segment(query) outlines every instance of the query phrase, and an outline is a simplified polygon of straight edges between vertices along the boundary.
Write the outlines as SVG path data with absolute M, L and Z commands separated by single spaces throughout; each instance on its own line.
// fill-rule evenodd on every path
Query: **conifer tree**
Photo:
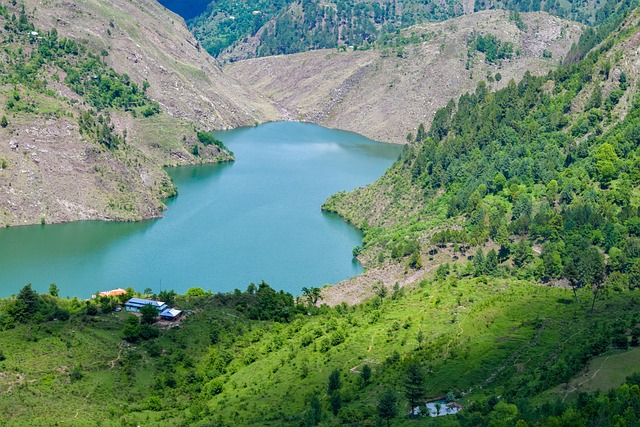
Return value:
M 398 413 L 397 398 L 394 392 L 388 390 L 383 394 L 378 402 L 377 407 L 377 411 L 378 415 L 382 420 L 386 420 L 388 427 L 390 426 L 390 420 L 396 417 Z

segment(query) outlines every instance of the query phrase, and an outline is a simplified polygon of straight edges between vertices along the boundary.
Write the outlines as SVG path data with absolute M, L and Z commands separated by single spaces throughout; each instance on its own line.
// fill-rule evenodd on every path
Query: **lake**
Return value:
M 29 281 L 39 293 L 47 292 L 50 283 L 56 283 L 62 296 L 88 297 L 97 291 L 131 286 L 138 291 L 172 289 L 181 294 L 194 285 L 215 292 L 225 292 L 264 280 L 274 288 L 300 295 L 301 288 L 339 282 L 362 272 L 362 268 L 352 257 L 352 248 L 361 244 L 361 233 L 337 216 L 321 212 L 320 206 L 331 194 L 365 185 L 379 178 L 400 154 L 401 146 L 375 142 L 356 134 L 328 129 L 312 124 L 289 122 L 280 122 L 215 133 L 235 153 L 236 163 L 184 167 L 167 170 L 178 188 L 179 195 L 169 201 L 163 218 L 133 223 L 86 221 L 62 224 L 15 227 L 0 230 L 0 298 L 16 293 Z

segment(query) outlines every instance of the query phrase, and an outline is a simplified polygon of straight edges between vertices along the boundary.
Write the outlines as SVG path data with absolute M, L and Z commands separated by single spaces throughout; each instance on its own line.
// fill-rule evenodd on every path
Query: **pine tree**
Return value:
M 484 253 L 480 247 L 475 254 L 473 258 L 474 274 L 475 276 L 479 276 L 483 275 L 486 271 L 486 266 Z
M 405 395 L 409 402 L 412 413 L 414 409 L 424 399 L 426 395 L 425 376 L 423 368 L 416 363 L 412 363 L 406 370 L 405 385 Z
M 397 400 L 395 393 L 389 390 L 383 394 L 378 402 L 377 406 L 377 410 L 378 416 L 382 419 L 387 421 L 387 427 L 391 426 L 390 425 L 390 420 L 396 417 L 398 413 Z
M 327 390 L 329 394 L 333 394 L 335 392 L 340 389 L 341 385 L 340 375 L 338 370 L 333 370 L 329 377 L 328 388 Z
M 361 378 L 364 386 L 368 385 L 369 382 L 371 377 L 372 371 L 368 364 L 365 364 L 362 369 Z
M 487 254 L 485 261 L 485 269 L 487 273 L 492 275 L 492 274 L 496 273 L 499 262 L 498 257 L 498 255 L 494 249 L 491 249 Z
M 8 121 L 6 116 L 4 114 L 0 120 L 0 125 L 2 128 L 6 128 L 8 125 Z

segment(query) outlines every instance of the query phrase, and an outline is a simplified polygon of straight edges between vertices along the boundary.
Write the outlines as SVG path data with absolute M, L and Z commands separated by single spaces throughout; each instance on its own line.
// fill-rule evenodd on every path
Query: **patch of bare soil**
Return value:
M 436 110 L 444 106 L 450 100 L 475 89 L 479 82 L 500 73 L 501 80 L 490 83 L 491 90 L 503 87 L 512 79 L 518 80 L 528 71 L 534 74 L 544 74 L 555 66 L 581 34 L 581 28 L 578 24 L 562 20 L 543 13 L 522 14 L 527 30 L 522 32 L 508 18 L 508 13 L 503 11 L 485 11 L 457 18 L 446 22 L 414 26 L 403 31 L 404 36 L 425 35 L 427 41 L 398 48 L 387 48 L 375 50 L 339 52 L 335 50 L 312 51 L 293 55 L 268 57 L 235 62 L 223 66 L 224 73 L 242 82 L 288 112 L 292 119 L 314 122 L 331 127 L 353 131 L 377 140 L 404 144 L 407 132 L 414 132 L 419 123 L 429 124 Z M 467 68 L 468 43 L 474 32 L 480 34 L 492 34 L 504 41 L 510 41 L 521 54 L 516 58 L 497 64 L 486 63 L 479 52 Z M 542 58 L 545 51 L 551 53 L 551 58 Z

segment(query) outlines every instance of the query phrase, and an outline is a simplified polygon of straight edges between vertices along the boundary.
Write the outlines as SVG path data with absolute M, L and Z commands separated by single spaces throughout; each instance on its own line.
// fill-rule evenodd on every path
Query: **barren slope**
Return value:
M 155 1 L 135 0 L 86 0 L 71 2 L 60 0 L 25 0 L 27 13 L 34 18 L 36 26 L 48 30 L 55 27 L 61 35 L 77 39 L 84 39 L 99 49 L 104 49 L 109 53 L 105 59 L 117 72 L 129 74 L 134 81 L 148 80 L 151 84 L 148 96 L 161 104 L 163 110 L 172 116 L 196 121 L 201 127 L 208 129 L 220 129 L 242 126 L 275 119 L 279 116 L 269 103 L 222 74 L 216 63 L 199 45 L 184 23 L 183 19 Z
M 377 140 L 403 143 L 408 132 L 415 132 L 416 123 L 430 123 L 436 110 L 446 104 L 448 100 L 475 89 L 479 82 L 500 72 L 502 80 L 490 84 L 492 88 L 502 87 L 511 79 L 519 80 L 527 70 L 536 74 L 543 74 L 556 65 L 578 38 L 581 32 L 580 26 L 543 13 L 521 14 L 528 28 L 522 32 L 509 20 L 507 11 L 488 11 L 461 17 L 447 22 L 410 27 L 405 32 L 406 37 L 425 34 L 426 42 L 378 50 L 338 52 L 334 50 L 313 51 L 294 55 L 260 58 L 228 64 L 224 68 L 225 73 L 246 84 L 288 111 L 289 119 L 315 122 L 328 126 L 357 132 Z M 470 68 L 466 69 L 468 42 L 474 31 L 480 34 L 492 34 L 504 41 L 512 42 L 521 55 L 496 66 L 485 62 L 483 53 L 475 52 Z M 551 53 L 551 58 L 542 58 L 545 50 Z
M 148 97 L 160 104 L 160 113 L 149 117 L 135 116 L 120 109 L 109 108 L 103 113 L 110 118 L 115 133 L 125 136 L 126 144 L 110 150 L 80 132 L 79 116 L 90 109 L 87 99 L 70 89 L 65 79 L 66 74 L 51 62 L 40 73 L 45 84 L 42 90 L 16 86 L 24 101 L 33 104 L 32 111 L 12 109 L 9 104 L 15 85 L 0 85 L 0 113 L 8 117 L 8 126 L 0 128 L 0 226 L 89 219 L 132 220 L 159 216 L 163 208 L 162 198 L 174 193 L 174 189 L 162 166 L 228 160 L 230 156 L 213 146 L 197 145 L 196 130 L 221 129 L 254 124 L 279 118 L 271 104 L 223 74 L 213 59 L 201 49 L 187 29 L 182 19 L 155 2 L 90 0 L 73 2 L 25 0 L 26 16 L 42 34 L 34 36 L 23 31 L 15 37 L 4 32 L 0 37 L 3 44 L 22 43 L 25 58 L 44 41 L 45 32 L 55 28 L 61 39 L 65 37 L 90 46 L 95 58 L 99 57 L 118 72 L 129 75 L 127 79 L 141 87 L 144 80 L 149 82 Z M 10 14 L 20 15 L 21 5 L 8 5 Z M 2 56 L 3 65 L 12 63 L 10 58 Z

